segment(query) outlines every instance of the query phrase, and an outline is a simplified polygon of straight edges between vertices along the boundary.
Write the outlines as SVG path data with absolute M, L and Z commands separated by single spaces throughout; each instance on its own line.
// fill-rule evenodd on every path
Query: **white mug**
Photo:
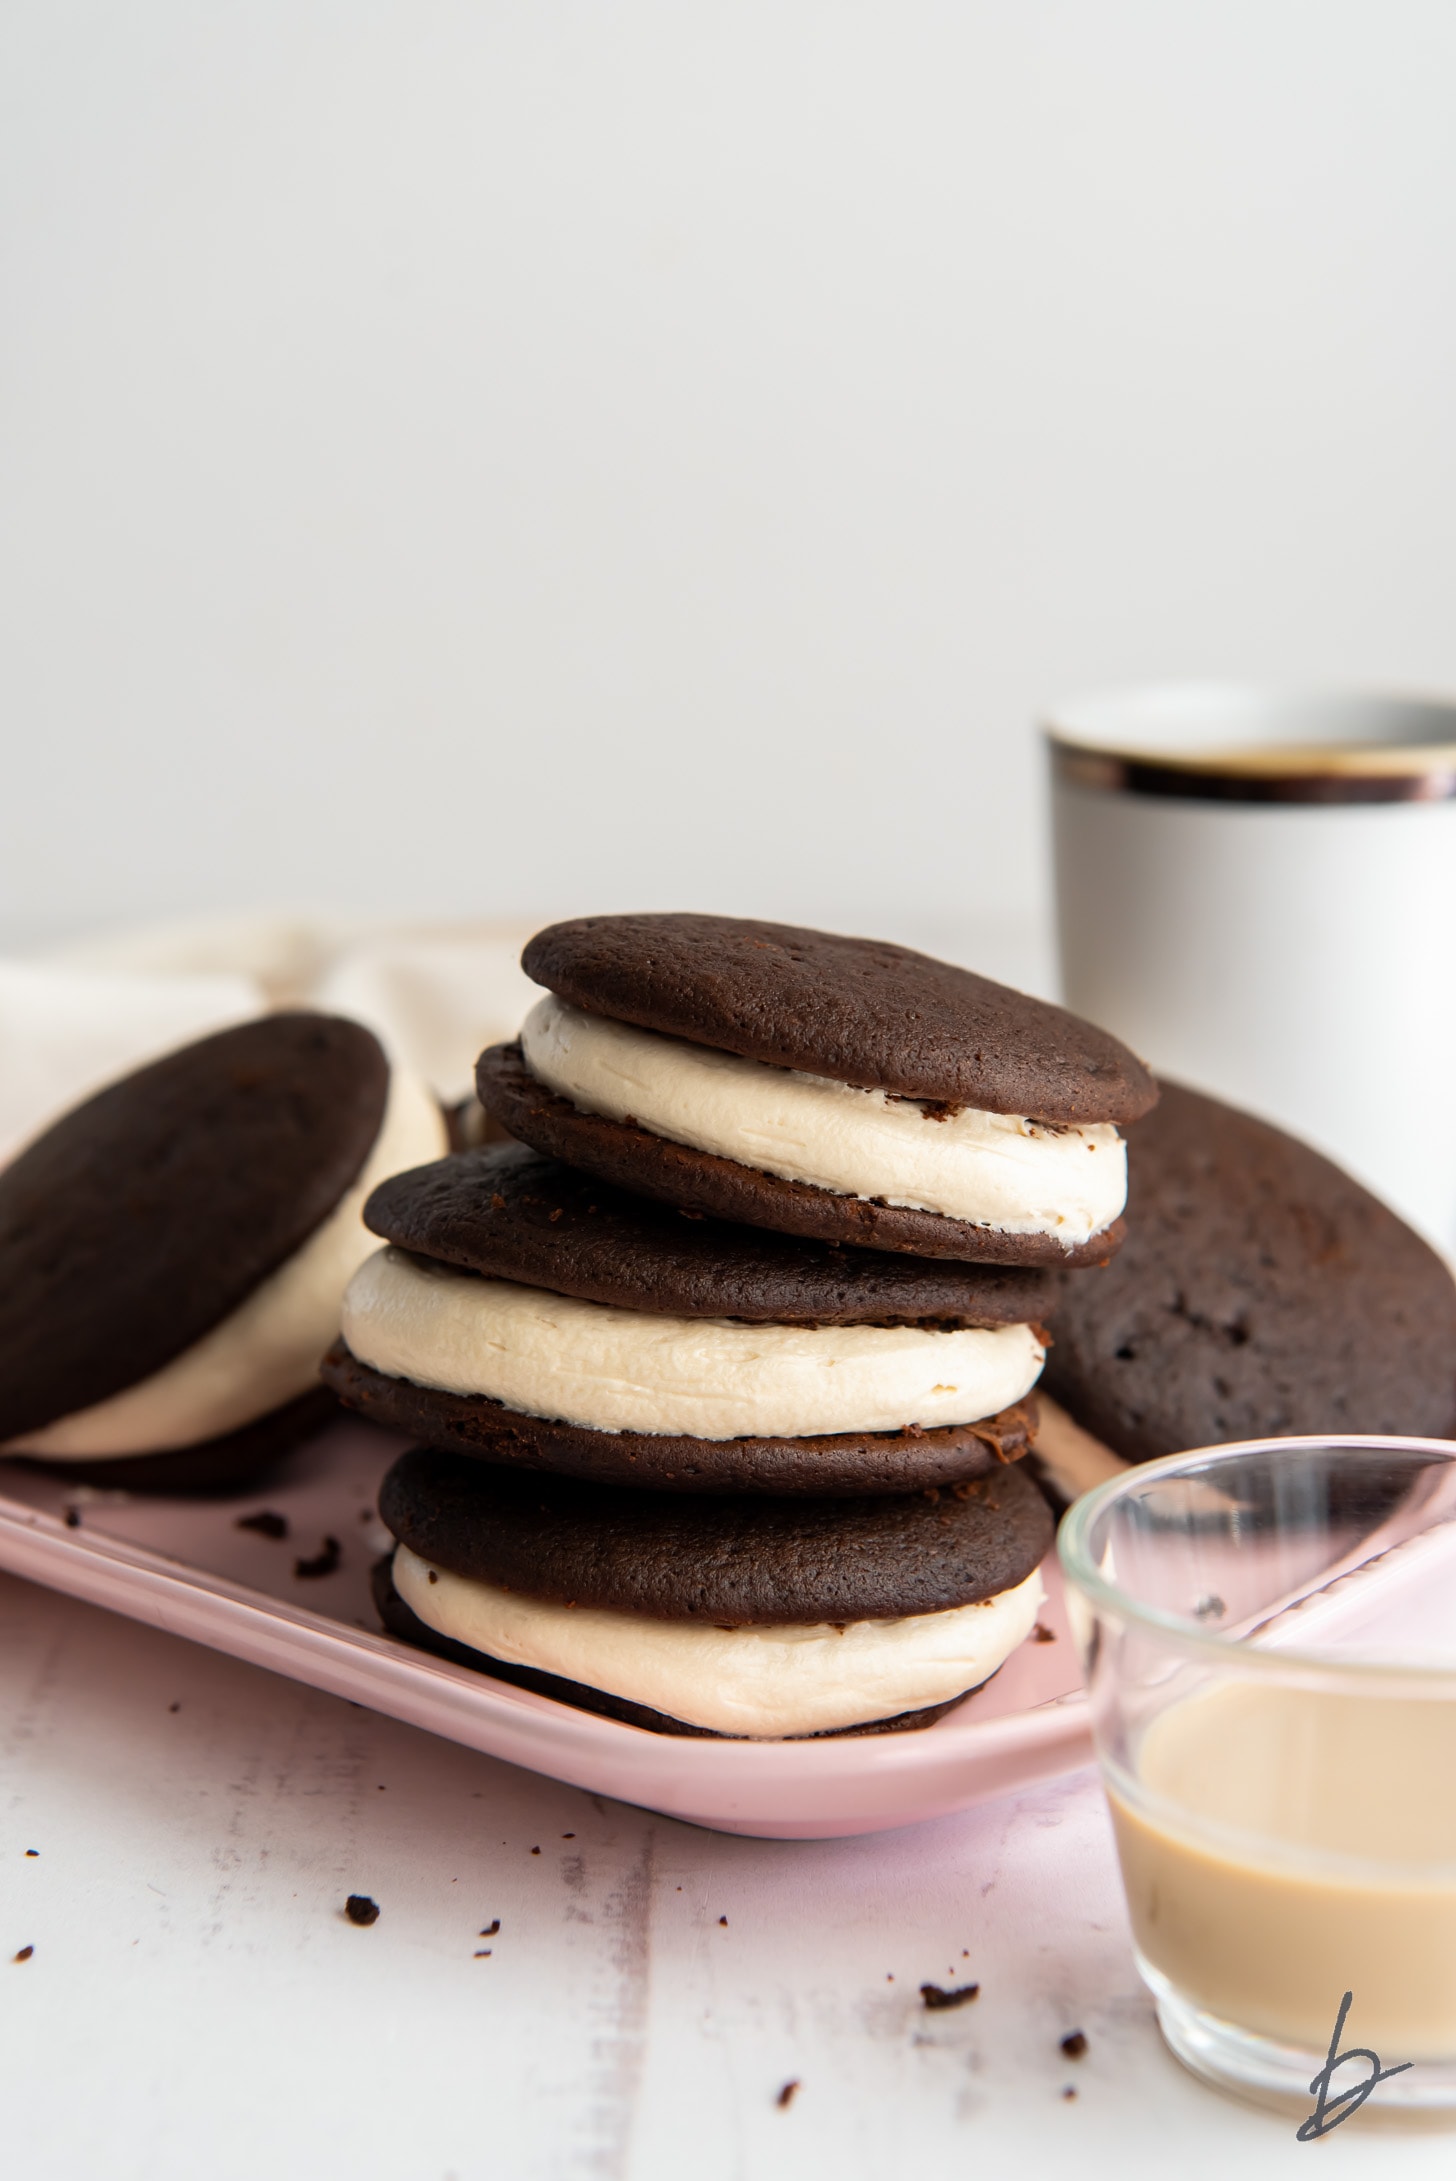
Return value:
M 1194 684 L 1098 696 L 1059 707 L 1045 723 L 1051 756 L 1059 942 L 1064 998 L 1071 1009 L 1114 1031 L 1160 1071 L 1260 1113 L 1324 1149 L 1449 1252 L 1456 1248 L 1456 702 L 1390 696 L 1320 695 Z

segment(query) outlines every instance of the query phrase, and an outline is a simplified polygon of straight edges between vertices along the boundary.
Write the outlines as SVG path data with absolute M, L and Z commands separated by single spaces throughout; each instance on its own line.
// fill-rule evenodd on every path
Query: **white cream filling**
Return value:
M 585 1013 L 549 993 L 528 1014 L 520 1035 L 526 1063 L 540 1082 L 581 1109 L 618 1121 L 630 1119 L 651 1133 L 774 1175 L 839 1193 L 937 1213 L 1009 1234 L 1053 1235 L 1069 1248 L 1092 1238 L 1120 1215 L 1126 1196 L 1125 1146 L 1114 1126 L 1055 1127 L 1026 1118 L 968 1109 L 935 1120 L 916 1102 L 743 1058 Z
M 360 1218 L 364 1201 L 377 1183 L 394 1173 L 440 1157 L 448 1146 L 439 1104 L 416 1078 L 395 1068 L 379 1133 L 359 1178 L 305 1244 L 226 1318 L 160 1370 L 106 1400 L 10 1441 L 3 1451 L 41 1458 L 98 1460 L 183 1447 L 233 1431 L 299 1395 L 317 1382 L 319 1360 L 338 1333 L 343 1291 L 359 1263 L 379 1246 Z
M 861 1621 L 843 1625 L 762 1625 L 731 1629 L 542 1601 L 437 1569 L 400 1544 L 392 1562 L 396 1591 L 417 1617 L 436 1632 L 509 1663 L 526 1665 L 643 1704 L 680 1721 L 730 1735 L 772 1739 L 863 1724 L 949 1700 L 985 1681 L 1030 1633 L 1045 1595 L 1039 1569 L 1014 1588 L 969 1606 L 899 1619 Z
M 386 1248 L 365 1261 L 348 1286 L 342 1316 L 344 1338 L 357 1359 L 386 1375 L 456 1394 L 486 1395 L 527 1414 L 612 1431 L 685 1434 L 714 1441 L 749 1436 L 799 1436 L 974 1422 L 1011 1405 L 1031 1391 L 1045 1354 L 1029 1324 L 966 1330 L 863 1326 L 804 1327 L 654 1316 L 465 1273 Z

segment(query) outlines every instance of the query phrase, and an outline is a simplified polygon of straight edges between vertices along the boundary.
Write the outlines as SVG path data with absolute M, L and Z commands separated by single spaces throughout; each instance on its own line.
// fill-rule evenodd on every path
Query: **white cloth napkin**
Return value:
M 538 992 L 518 967 L 521 947 L 533 927 L 474 923 L 408 925 L 356 919 L 277 916 L 188 922 L 99 935 L 25 957 L 0 958 L 0 1164 L 64 1111 L 132 1069 L 216 1029 L 278 1007 L 305 1005 L 350 1016 L 374 1030 L 395 1061 L 421 1076 L 447 1104 L 470 1093 L 476 1055 L 486 1044 L 513 1037 Z

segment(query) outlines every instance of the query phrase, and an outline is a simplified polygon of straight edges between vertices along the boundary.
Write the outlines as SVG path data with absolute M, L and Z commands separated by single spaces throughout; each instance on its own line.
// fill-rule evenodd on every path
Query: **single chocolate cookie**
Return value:
M 1316 1434 L 1456 1436 L 1456 1284 L 1438 1257 L 1392 1211 L 1314 1149 L 1246 1113 L 1177 1085 L 1164 1085 L 1160 1107 L 1129 1132 L 1129 1241 L 1106 1271 L 1060 1282 L 1044 1386 L 1085 1430 L 1128 1461 L 1247 1438 Z
M 454 1663 L 591 1713 L 653 1732 L 705 1739 L 742 1739 L 672 1718 L 646 1705 L 528 1666 L 503 1660 L 475 1650 L 428 1627 L 397 1594 L 391 1573 L 391 1556 L 384 1557 L 371 1570 L 371 1587 L 376 1608 L 388 1633 Z M 826 1739 L 900 1732 L 930 1726 L 962 1700 L 958 1698 L 859 1726 L 824 1730 L 814 1734 L 785 1739 Z
M 582 918 L 548 927 L 528 942 L 521 962 L 530 978 L 586 1011 L 773 1065 L 916 1099 L 1067 1124 L 1131 1121 L 1152 1107 L 1158 1092 L 1149 1072 L 1117 1039 L 1063 1010 L 902 946 L 765 922 L 696 914 L 642 914 Z
M 388 1529 L 420 1558 L 459 1575 L 542 1600 L 715 1626 L 835 1624 L 923 1615 L 976 1603 L 1018 1586 L 1037 1568 L 1052 1540 L 1052 1517 L 1037 1487 L 1013 1468 L 942 1491 L 866 1499 L 740 1498 L 623 1491 L 556 1477 L 523 1475 L 435 1449 L 417 1448 L 399 1457 L 380 1488 L 379 1512 Z
M 1053 1289 L 1046 1273 L 949 1261 L 883 1257 L 702 1217 L 622 1192 L 514 1143 L 462 1152 L 384 1181 L 365 1203 L 364 1221 L 377 1235 L 407 1250 L 484 1274 L 607 1305 L 682 1318 L 731 1318 L 760 1323 L 994 1326 L 1038 1321 Z
M 691 1493 L 735 1492 L 826 1496 L 892 1495 L 955 1484 L 996 1472 L 1025 1453 L 1034 1438 L 1036 1411 L 1032 1397 L 990 1418 L 961 1426 L 801 1437 L 710 1439 L 662 1433 L 609 1431 L 527 1415 L 486 1396 L 445 1392 L 378 1372 L 361 1363 L 340 1340 L 323 1360 L 322 1376 L 345 1406 L 384 1428 L 410 1433 L 427 1444 L 515 1470 L 552 1473 L 618 1487 Z
M 283 1013 L 244 1023 L 175 1052 L 100 1092 L 60 1119 L 0 1174 L 0 1443 L 87 1408 L 153 1375 L 226 1318 L 322 1224 L 358 1176 L 379 1133 L 388 1087 L 389 1068 L 376 1038 L 354 1022 L 313 1013 Z
M 1071 1268 L 1104 1264 L 1121 1245 L 1125 1228 L 1120 1218 L 1070 1248 L 1053 1234 L 1004 1233 L 934 1212 L 908 1208 L 787 1179 L 649 1132 L 630 1120 L 619 1121 L 583 1111 L 545 1087 L 527 1068 L 519 1043 L 487 1048 L 476 1065 L 479 1098 L 512 1137 L 610 1184 L 687 1211 L 790 1235 L 868 1250 L 991 1266 Z

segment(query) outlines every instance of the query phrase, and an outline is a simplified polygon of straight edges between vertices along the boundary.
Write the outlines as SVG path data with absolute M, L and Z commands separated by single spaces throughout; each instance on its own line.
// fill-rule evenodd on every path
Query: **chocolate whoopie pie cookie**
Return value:
M 899 946 L 750 921 L 692 914 L 586 918 L 546 929 L 527 945 L 522 965 L 550 994 L 529 1015 L 518 1044 L 489 1048 L 476 1069 L 480 1100 L 511 1135 L 606 1180 L 672 1204 L 761 1227 L 884 1251 L 991 1263 L 1073 1265 L 1101 1263 L 1119 1244 L 1125 1168 L 1117 1126 L 1149 1110 L 1158 1093 L 1148 1071 L 1116 1040 L 1062 1010 Z
M 317 1352 L 336 1329 L 343 1287 L 370 1244 L 359 1215 L 367 1190 L 392 1169 L 441 1147 L 444 1124 L 423 1089 L 391 1074 L 377 1039 L 356 1023 L 309 1012 L 271 1014 L 200 1040 L 130 1075 L 68 1112 L 0 1174 L 0 1450 L 128 1486 L 214 1489 L 258 1468 L 329 1413 L 316 1370 Z
M 1243 1111 L 1176 1085 L 1165 1083 L 1159 1107 L 1129 1137 L 1129 1239 L 1113 1265 L 1091 1277 L 1059 1281 L 1046 1386 L 1078 1426 L 1118 1457 L 1135 1462 L 1186 1449 L 1256 1437 L 1315 1434 L 1456 1436 L 1456 1282 L 1437 1256 L 1392 1211 L 1315 1150 Z
M 1042 1594 L 1037 1570 L 1052 1538 L 1051 1516 L 1035 1487 L 1015 1470 L 938 1492 L 864 1500 L 688 1499 L 516 1474 L 437 1450 L 415 1449 L 393 1465 L 380 1492 L 380 1516 L 399 1541 L 389 1578 L 375 1588 L 387 1625 L 456 1659 L 660 1731 L 775 1737 L 928 1722 L 996 1669 L 1031 1629 Z
M 511 1466 L 555 1471 L 638 1488 L 833 1494 L 901 1492 L 987 1473 L 1026 1450 L 1035 1416 L 1026 1400 L 1040 1368 L 1044 1338 L 1036 1325 L 1050 1284 L 1038 1271 L 878 1256 L 686 1215 L 615 1190 L 516 1144 L 460 1153 L 385 1182 L 367 1202 L 365 1221 L 394 1246 L 361 1268 L 345 1297 L 345 1340 L 326 1357 L 322 1375 L 349 1407 L 435 1444 Z

